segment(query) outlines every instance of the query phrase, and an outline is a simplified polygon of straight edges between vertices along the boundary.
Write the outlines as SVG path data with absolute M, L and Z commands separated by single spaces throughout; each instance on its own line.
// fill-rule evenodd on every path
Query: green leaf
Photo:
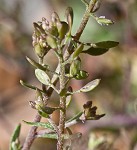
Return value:
M 33 66 L 36 68 L 38 68 L 42 70 L 46 71 L 48 67 L 47 65 L 45 66 L 43 66 L 32 59 L 26 56 L 27 61 Z
M 71 65 L 70 68 L 70 74 L 73 78 L 75 76 L 79 73 L 81 66 L 81 62 L 78 58 L 77 60 L 74 60 Z
M 105 53 L 110 49 L 108 48 L 111 48 L 116 47 L 119 43 L 120 42 L 110 41 L 101 41 L 103 42 L 94 43 L 96 44 L 91 44 L 91 47 L 86 50 L 81 51 L 84 53 L 88 53 L 87 54 L 95 56 L 104 54 Z
M 71 135 L 67 134 L 62 134 L 62 137 L 65 139 L 73 139 L 71 140 L 79 138 L 83 135 L 80 133 L 76 133 Z M 58 138 L 57 134 L 53 134 L 55 133 L 51 134 L 40 134 L 36 135 L 37 139 L 38 137 L 47 138 L 54 139 L 58 139 Z
M 75 49 L 72 55 L 73 59 L 74 59 L 79 56 L 79 55 L 82 51 L 84 47 L 83 43 L 82 45 L 81 43 L 76 49 L 76 51 Z
M 54 49 L 55 48 L 57 48 L 57 44 L 55 39 L 49 35 L 46 37 L 46 41 L 50 47 Z
M 28 122 L 23 120 L 23 122 L 29 125 L 38 127 L 42 127 L 47 128 L 53 130 L 54 130 L 53 126 L 49 123 L 41 122 Z
M 98 48 L 90 47 L 89 49 L 82 51 L 84 53 L 95 56 L 101 55 L 107 52 L 109 49 L 103 48 Z
M 111 25 L 115 23 L 112 21 L 112 20 L 104 18 L 106 17 L 104 16 L 99 16 L 101 17 L 96 17 L 96 21 L 101 25 Z
M 21 128 L 21 124 L 17 125 L 17 126 L 14 131 L 11 138 L 10 143 L 10 150 L 15 150 L 12 148 L 12 144 L 19 138 Z
M 74 78 L 78 80 L 86 79 L 89 75 L 89 73 L 83 70 L 80 70 L 79 72 Z
M 66 109 L 70 104 L 70 103 L 72 100 L 72 95 L 68 95 L 66 98 Z
M 50 78 L 49 77 L 44 71 L 40 69 L 36 69 L 35 72 L 35 74 L 38 80 L 42 83 L 46 85 L 50 85 Z
M 99 84 L 100 80 L 101 79 L 96 79 L 92 81 L 87 84 L 78 91 L 80 92 L 88 92 L 92 90 Z
M 115 47 L 119 44 L 119 42 L 113 41 L 103 41 L 101 42 L 95 43 L 96 47 L 103 48 L 107 49 Z
M 18 144 L 17 146 L 16 142 L 12 142 L 12 150 L 20 150 L 22 149 L 19 149 Z
M 83 112 L 84 111 L 80 112 L 77 114 L 72 118 L 65 122 L 67 123 L 72 121 L 75 120 L 79 119 L 80 117 L 83 113 Z
M 39 137 L 43 138 L 56 139 L 58 138 L 57 134 L 40 134 L 36 135 L 37 139 Z
M 39 115 L 45 118 L 49 118 L 49 114 L 46 113 L 42 111 L 38 111 Z
M 32 85 L 27 84 L 27 83 L 21 80 L 20 79 L 20 84 L 25 87 L 35 90 L 37 90 L 37 88 L 40 92 L 44 92 L 43 91 Z

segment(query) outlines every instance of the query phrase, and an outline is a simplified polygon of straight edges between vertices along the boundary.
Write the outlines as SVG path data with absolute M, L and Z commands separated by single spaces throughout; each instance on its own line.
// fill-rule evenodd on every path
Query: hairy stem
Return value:
M 32 126 L 34 127 L 31 127 L 25 140 L 22 150 L 29 150 L 35 138 L 36 131 L 38 127 Z M 37 113 L 33 121 L 34 122 L 40 122 L 41 118 L 41 116 Z
M 83 32 L 88 21 L 90 17 L 90 13 L 93 11 L 95 4 L 97 0 L 91 0 L 85 12 L 80 25 L 74 37 L 76 37 L 74 38 L 78 40 Z
M 64 95 L 62 96 L 60 96 L 60 106 L 62 109 L 60 111 L 60 115 L 59 126 L 58 141 L 57 146 L 57 150 L 63 150 L 63 146 L 64 140 L 62 136 L 64 132 L 65 127 L 66 113 L 66 96 Z M 60 62 L 60 91 L 62 91 L 65 87 L 65 81 L 66 83 L 65 78 L 65 68 L 63 64 L 63 59 L 61 59 Z
M 35 135 L 38 127 L 34 126 L 32 127 L 31 127 L 25 140 L 22 150 L 29 150 L 35 138 Z M 34 122 L 40 122 L 41 120 L 41 116 L 37 113 L 33 121 Z M 39 63 L 42 64 L 43 64 L 43 58 L 39 58 Z M 42 83 L 42 88 L 44 91 L 45 87 Z

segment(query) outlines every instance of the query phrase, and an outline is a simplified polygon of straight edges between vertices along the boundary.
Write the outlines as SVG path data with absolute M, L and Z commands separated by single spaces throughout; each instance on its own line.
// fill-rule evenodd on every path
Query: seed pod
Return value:
M 36 54 L 40 57 L 44 57 L 45 53 L 45 49 L 38 43 L 34 45 L 34 50 Z
M 53 12 L 51 16 L 51 18 L 52 22 L 55 26 L 57 22 L 60 22 L 60 19 L 57 13 L 55 12 Z
M 46 39 L 47 42 L 50 47 L 54 49 L 55 48 L 57 48 L 57 44 L 56 41 L 53 37 L 49 36 L 47 36 Z
M 70 7 L 69 6 L 66 10 L 65 14 L 66 16 L 67 22 L 69 26 L 69 32 L 71 35 L 71 31 L 73 23 L 73 9 Z
M 98 11 L 98 9 L 99 9 L 101 4 L 101 0 L 97 0 L 97 2 L 96 2 L 92 11 L 93 14 L 95 12 Z
M 45 18 L 43 16 L 42 21 L 42 27 L 45 31 L 46 30 L 49 28 L 49 21 Z
M 57 28 L 59 33 L 59 38 L 62 40 L 65 36 L 68 31 L 69 27 L 67 23 L 63 21 L 62 22 L 58 22 L 57 24 Z
M 56 37 L 58 37 L 59 33 L 57 27 L 53 25 L 51 25 L 51 26 L 48 30 L 48 32 L 52 35 Z
M 79 73 L 81 66 L 81 61 L 77 59 L 78 60 L 74 60 L 71 65 L 70 68 L 70 76 L 74 77 Z
M 45 32 L 41 25 L 39 25 L 39 24 L 35 22 L 33 24 L 36 32 L 37 30 L 38 33 L 38 37 L 39 35 L 40 37 L 41 33 L 45 34 Z

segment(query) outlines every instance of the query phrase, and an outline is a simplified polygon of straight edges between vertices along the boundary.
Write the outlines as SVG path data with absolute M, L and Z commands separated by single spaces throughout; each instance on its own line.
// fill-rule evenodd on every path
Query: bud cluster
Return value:
M 32 37 L 33 41 L 32 44 L 34 48 L 35 52 L 38 56 L 39 57 L 43 58 L 47 53 L 50 49 L 56 49 L 61 45 L 63 45 L 63 41 L 65 41 L 65 37 L 70 36 L 71 36 L 71 31 L 73 19 L 73 13 L 72 8 L 68 8 L 66 11 L 66 16 L 67 22 L 64 21 L 60 21 L 60 19 L 57 13 L 55 11 L 51 16 L 51 21 L 49 22 L 46 18 L 42 18 L 42 21 L 37 22 L 39 23 L 34 23 L 34 31 Z

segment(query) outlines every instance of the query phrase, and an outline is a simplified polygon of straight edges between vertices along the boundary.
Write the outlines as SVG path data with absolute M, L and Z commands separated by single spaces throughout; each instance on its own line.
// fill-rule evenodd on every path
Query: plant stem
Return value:
M 22 150 L 29 150 L 35 138 L 36 131 L 38 127 L 32 126 L 34 127 L 31 127 L 29 131 L 23 146 Z M 34 122 L 40 122 L 41 118 L 41 116 L 37 113 L 33 121 Z
M 63 150 L 63 148 L 64 140 L 62 135 L 64 134 L 65 125 L 66 115 L 66 96 L 65 94 L 62 96 L 60 96 L 60 106 L 62 109 L 60 111 L 60 115 L 59 126 L 58 141 L 57 146 L 57 150 Z M 60 91 L 62 91 L 65 87 L 65 81 L 66 83 L 65 78 L 65 68 L 63 62 L 63 58 L 61 58 L 60 61 Z
M 97 0 L 91 0 L 89 3 L 89 4 L 85 12 L 80 25 L 74 37 L 75 37 L 75 39 L 79 40 L 80 37 L 83 32 L 88 21 L 90 17 L 90 14 L 93 10 Z
M 34 126 L 32 127 L 31 127 L 25 140 L 22 150 L 29 150 L 35 138 L 36 131 L 38 127 Z M 34 122 L 40 122 L 41 121 L 41 117 L 38 113 L 38 111 L 33 121 Z M 39 63 L 42 64 L 43 64 L 43 58 L 39 58 Z M 42 83 L 42 88 L 44 89 L 45 88 Z

